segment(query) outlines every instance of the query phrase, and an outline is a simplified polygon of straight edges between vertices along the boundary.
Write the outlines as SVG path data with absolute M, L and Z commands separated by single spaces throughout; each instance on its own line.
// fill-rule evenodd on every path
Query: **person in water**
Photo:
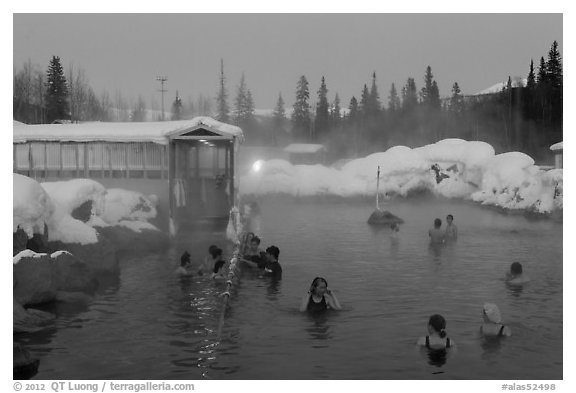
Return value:
M 341 306 L 335 294 L 328 287 L 327 281 L 321 277 L 315 277 L 311 284 L 308 292 L 302 299 L 299 311 L 318 312 L 326 311 L 328 309 L 341 310 Z
M 447 335 L 446 330 L 446 321 L 444 317 L 439 314 L 434 314 L 429 318 L 428 325 L 428 331 L 429 335 L 419 338 L 417 342 L 418 345 L 434 350 L 439 349 L 445 349 L 453 347 L 455 344 Z
M 199 266 L 198 271 L 198 275 L 203 275 L 203 274 L 211 271 L 213 266 L 213 259 L 212 254 L 214 250 L 218 249 L 219 248 L 215 245 L 210 245 L 208 249 L 208 254 L 205 256 L 203 261 L 201 265 Z
M 181 276 L 192 276 L 191 265 L 191 255 L 186 251 L 185 250 L 181 257 L 180 266 L 177 268 L 175 273 Z
M 448 214 L 446 218 L 447 226 L 446 225 L 445 235 L 445 239 L 448 240 L 456 240 L 458 236 L 458 232 L 457 227 L 453 222 L 454 218 L 452 214 Z
M 223 258 L 222 252 L 223 252 L 221 248 L 217 247 L 211 250 L 211 255 L 213 262 L 213 266 L 211 276 L 212 279 L 222 280 L 226 279 L 224 272 L 224 266 L 226 262 Z
M 511 329 L 503 324 L 500 311 L 497 305 L 490 303 L 486 303 L 483 305 L 483 309 L 482 313 L 484 322 L 480 329 L 481 334 L 486 337 L 496 337 L 511 336 Z
M 278 261 L 279 255 L 279 248 L 273 245 L 266 249 L 266 259 L 267 261 L 264 270 L 264 275 L 269 276 L 276 278 L 282 278 L 282 268 Z
M 445 241 L 445 233 L 441 229 L 442 222 L 441 219 L 437 218 L 434 221 L 434 228 L 429 230 L 429 236 L 432 244 L 443 244 Z
M 260 247 L 261 240 L 258 236 L 254 235 L 250 240 L 248 247 L 244 254 L 241 258 L 241 260 L 252 265 L 256 265 L 259 269 L 264 269 L 267 261 L 266 258 L 266 254 L 258 248 Z
M 507 272 L 506 283 L 513 285 L 521 285 L 530 281 L 529 277 L 523 273 L 523 268 L 521 263 L 517 262 L 513 262 L 510 267 L 510 271 Z

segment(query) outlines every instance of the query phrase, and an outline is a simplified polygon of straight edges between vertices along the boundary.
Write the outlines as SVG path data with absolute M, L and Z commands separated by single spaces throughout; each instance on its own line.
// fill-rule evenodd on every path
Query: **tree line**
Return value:
M 399 89 L 393 82 L 384 100 L 380 96 L 376 72 L 372 73 L 370 82 L 363 85 L 357 99 L 354 95 L 344 108 L 337 91 L 329 101 L 327 80 L 323 75 L 312 105 L 309 82 L 304 74 L 297 80 L 293 106 L 287 112 L 284 97 L 280 91 L 271 117 L 256 119 L 253 97 L 243 73 L 236 89 L 232 107 L 228 103 L 229 97 L 223 59 L 220 64 L 219 86 L 215 99 L 200 96 L 195 101 L 189 97 L 185 105 L 177 92 L 171 107 L 171 119 L 184 119 L 199 115 L 213 116 L 221 121 L 238 125 L 243 128 L 249 139 L 265 144 L 277 145 L 291 142 L 324 143 L 334 158 L 362 156 L 400 144 L 414 147 L 448 138 L 485 141 L 493 145 L 497 151 L 521 150 L 540 160 L 549 155 L 548 146 L 562 140 L 562 94 L 563 86 L 562 59 L 558 49 L 558 43 L 554 41 L 546 57 L 541 56 L 537 71 L 532 60 L 529 65 L 526 82 L 509 80 L 500 91 L 484 95 L 464 96 L 457 81 L 453 83 L 450 97 L 444 98 L 439 97 L 439 88 L 430 66 L 426 66 L 420 90 L 412 76 Z M 28 62 L 19 70 L 14 72 L 14 119 L 28 123 L 49 123 L 55 120 L 67 119 L 73 121 L 137 121 L 160 120 L 160 113 L 151 118 L 145 101 L 141 96 L 129 105 L 118 91 L 112 99 L 106 92 L 97 97 L 81 68 L 70 66 L 66 77 L 58 56 L 53 56 L 45 74 Z

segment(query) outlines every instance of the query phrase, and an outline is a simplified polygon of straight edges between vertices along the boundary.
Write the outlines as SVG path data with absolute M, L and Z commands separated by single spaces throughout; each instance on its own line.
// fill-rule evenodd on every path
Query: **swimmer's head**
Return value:
M 442 316 L 438 314 L 434 314 L 429 318 L 429 322 L 428 323 L 429 329 L 431 329 L 436 332 L 439 333 L 440 337 L 444 338 L 446 335 L 445 329 L 446 327 L 446 322 L 443 316 Z
M 441 227 L 442 223 L 441 219 L 437 218 L 434 221 L 434 227 L 437 228 Z
M 485 319 L 488 322 L 496 323 L 497 324 L 501 323 L 502 320 L 499 308 L 495 304 L 489 303 L 485 303 L 483 306 L 483 315 Z
M 222 249 L 216 246 L 210 250 L 210 255 L 211 255 L 213 259 L 217 259 L 218 257 L 222 256 Z
M 515 275 L 517 275 L 522 274 L 523 270 L 523 269 L 522 265 L 518 262 L 513 262 L 510 267 L 510 272 Z
M 190 263 L 191 263 L 191 258 L 190 260 L 191 255 L 186 251 L 182 254 L 181 259 L 181 266 L 183 267 Z
M 271 246 L 266 249 L 266 253 L 270 256 L 274 257 L 274 258 L 277 262 L 279 255 L 279 248 L 273 245 L 274 246 Z
M 316 277 L 312 282 L 310 288 L 310 293 L 314 292 L 318 295 L 323 295 L 326 291 L 328 284 L 326 280 L 324 278 L 320 277 Z
M 446 217 L 446 221 L 449 223 L 451 223 L 452 222 L 454 218 L 452 214 L 448 214 Z

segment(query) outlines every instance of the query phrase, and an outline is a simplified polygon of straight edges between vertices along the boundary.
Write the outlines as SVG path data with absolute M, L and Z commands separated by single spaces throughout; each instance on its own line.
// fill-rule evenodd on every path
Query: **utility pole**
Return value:
M 163 76 L 158 76 L 157 75 L 156 80 L 161 82 L 161 88 L 159 91 L 162 93 L 161 110 L 162 111 L 161 116 L 162 121 L 166 120 L 165 119 L 164 110 L 164 92 L 166 92 L 168 91 L 164 89 L 164 82 L 167 81 L 167 77 Z

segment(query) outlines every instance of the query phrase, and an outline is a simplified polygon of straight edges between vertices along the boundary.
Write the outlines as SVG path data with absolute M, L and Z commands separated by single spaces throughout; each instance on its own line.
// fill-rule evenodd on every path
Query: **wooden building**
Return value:
M 239 147 L 244 138 L 242 130 L 238 127 L 216 121 L 208 117 L 198 117 L 191 120 L 137 123 L 111 123 L 97 122 L 76 124 L 26 125 L 15 124 L 13 128 L 13 172 L 28 176 L 41 182 L 65 180 L 73 178 L 88 178 L 98 181 L 107 188 L 121 188 L 156 195 L 159 201 L 158 211 L 162 225 L 174 232 L 183 224 L 197 219 L 227 217 L 238 196 L 238 177 L 235 172 Z

